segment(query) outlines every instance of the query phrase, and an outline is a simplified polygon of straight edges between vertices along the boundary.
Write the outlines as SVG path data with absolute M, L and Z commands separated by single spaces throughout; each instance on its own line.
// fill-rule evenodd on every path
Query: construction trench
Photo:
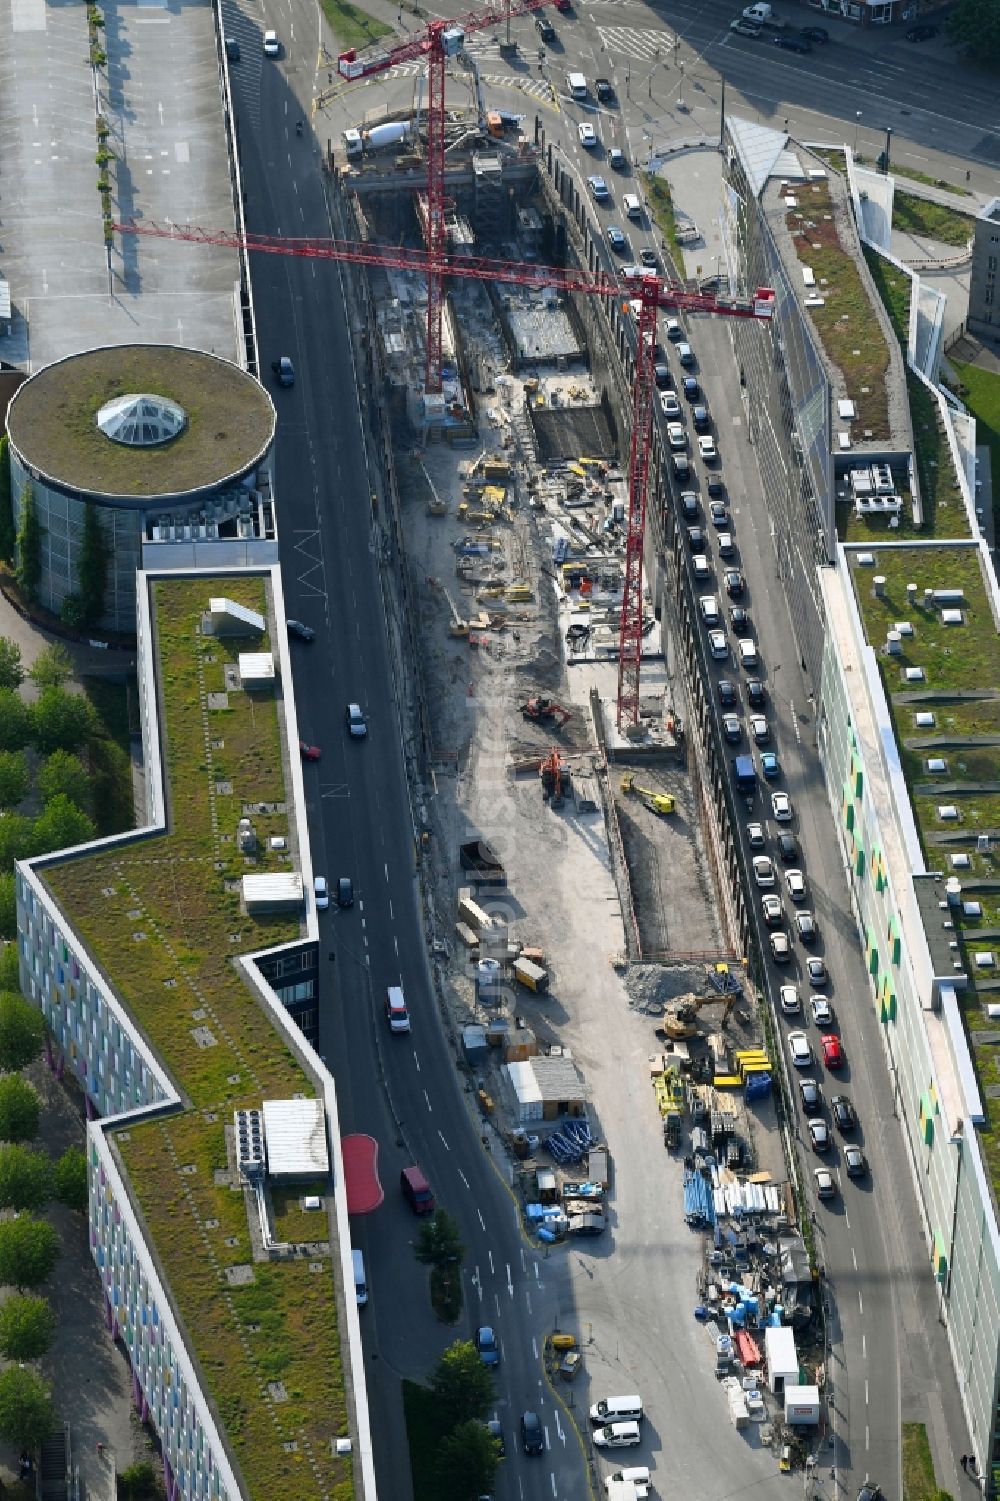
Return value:
M 763 1308 L 798 1296 L 802 1364 L 821 1367 L 823 1342 L 809 1271 L 812 1247 L 795 1233 L 796 1174 L 765 1017 L 746 966 L 748 932 L 712 756 L 692 730 L 698 689 L 665 551 L 669 494 L 656 438 L 650 472 L 647 591 L 644 615 L 641 718 L 635 733 L 620 734 L 616 721 L 631 388 L 619 312 L 595 298 L 454 278 L 447 284 L 442 397 L 424 396 L 426 295 L 420 279 L 404 272 L 349 270 L 360 361 L 375 395 L 368 417 L 382 485 L 373 500 L 404 719 L 431 962 L 446 1028 L 497 1165 L 506 1160 L 531 1232 L 560 1241 L 606 1229 L 611 1168 L 599 1166 L 613 1142 L 602 1075 L 609 1026 L 630 1028 L 630 1047 L 650 1086 L 646 1107 L 653 1130 L 684 1159 L 684 1214 L 706 1236 L 698 1292 L 711 1310 L 730 1306 L 725 1277 L 755 1285 Z M 546 263 L 563 240 L 588 255 L 573 217 L 560 214 L 558 176 L 523 160 L 472 156 L 448 183 L 452 232 L 480 254 Z M 414 217 L 398 188 L 417 186 L 409 169 L 360 185 L 354 174 L 331 174 L 333 221 L 345 238 L 417 243 Z M 756 1253 L 770 1236 L 806 1275 L 798 1295 Z M 517 1083 L 528 1063 L 543 1074 L 541 1115 L 526 1116 Z M 767 1408 L 761 1439 L 799 1455 L 799 1437 Z M 482 840 L 487 858 L 478 870 L 462 852 Z M 736 986 L 736 1004 L 715 1004 L 721 984 Z

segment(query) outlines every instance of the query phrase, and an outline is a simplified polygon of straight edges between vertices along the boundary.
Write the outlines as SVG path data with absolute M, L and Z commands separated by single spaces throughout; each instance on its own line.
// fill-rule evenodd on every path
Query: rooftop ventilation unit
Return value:
M 234 1126 L 236 1141 L 237 1166 L 242 1177 L 249 1181 L 257 1181 L 264 1177 L 266 1169 L 265 1137 L 262 1112 L 258 1109 L 244 1109 L 234 1112 Z

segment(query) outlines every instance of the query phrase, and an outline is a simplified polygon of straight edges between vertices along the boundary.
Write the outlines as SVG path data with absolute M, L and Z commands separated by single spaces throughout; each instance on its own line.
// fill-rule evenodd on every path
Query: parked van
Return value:
M 629 1420 L 640 1421 L 644 1415 L 642 1401 L 640 1395 L 628 1395 L 624 1396 L 615 1396 L 600 1400 L 590 1408 L 590 1420 L 595 1423 L 614 1423 Z
M 588 93 L 588 85 L 584 75 L 577 72 L 567 74 L 567 84 L 571 97 L 575 100 L 586 100 Z
M 615 1472 L 605 1480 L 606 1488 L 610 1493 L 613 1486 L 631 1484 L 634 1489 L 634 1494 L 638 1501 L 644 1501 L 649 1494 L 650 1472 L 647 1466 L 624 1467 Z
M 638 196 L 634 194 L 625 194 L 622 199 L 622 203 L 625 213 L 630 219 L 637 220 L 641 218 L 642 214 L 642 207 L 641 202 Z
M 400 1177 L 400 1186 L 414 1213 L 420 1215 L 432 1213 L 436 1207 L 433 1193 L 427 1180 L 419 1166 L 414 1165 L 402 1170 Z
M 638 1422 L 617 1422 L 595 1430 L 593 1436 L 594 1445 L 609 1448 L 638 1446 L 641 1442 L 641 1434 Z
M 386 992 L 386 1015 L 391 1033 L 408 1033 L 410 1029 L 410 1021 L 403 991 L 400 986 L 389 986 Z
M 368 1293 L 363 1255 L 361 1249 L 352 1249 L 352 1255 L 354 1280 L 357 1304 L 362 1307 L 368 1302 Z
M 739 638 L 738 642 L 740 663 L 745 668 L 751 668 L 758 665 L 758 655 L 755 641 L 751 638 Z

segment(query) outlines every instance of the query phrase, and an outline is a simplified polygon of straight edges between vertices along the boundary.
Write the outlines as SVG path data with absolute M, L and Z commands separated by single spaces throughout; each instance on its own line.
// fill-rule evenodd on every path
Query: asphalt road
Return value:
M 582 1451 L 542 1380 L 539 1344 L 560 1300 L 554 1270 L 523 1238 L 513 1197 L 482 1144 L 433 1000 L 418 902 L 414 846 L 388 656 L 356 377 L 338 267 L 309 260 L 260 256 L 252 270 L 263 368 L 281 353 L 292 356 L 297 378 L 292 390 L 274 390 L 279 412 L 276 463 L 283 576 L 288 611 L 317 630 L 313 644 L 295 643 L 295 685 L 301 737 L 322 749 L 322 759 L 304 769 L 314 868 L 328 877 L 352 876 L 355 906 L 320 914 L 321 944 L 325 959 L 318 1048 L 335 1074 L 343 1131 L 370 1133 L 378 1142 L 385 1203 L 370 1219 L 352 1224 L 355 1241 L 366 1253 L 371 1298 L 362 1318 L 380 1494 L 403 1499 L 411 1490 L 396 1376 L 427 1377 L 438 1351 L 482 1322 L 496 1327 L 502 1347 L 495 1412 L 504 1425 L 508 1456 L 497 1479 L 497 1497 L 557 1497 L 578 1494 Z M 311 142 L 294 134 L 299 108 L 287 91 L 282 65 L 239 74 L 236 89 L 251 232 L 324 236 L 331 233 Z M 398 1191 L 399 1170 L 415 1160 L 423 1166 L 440 1204 L 457 1217 L 466 1249 L 466 1315 L 457 1330 L 444 1330 L 430 1315 L 425 1271 L 409 1249 L 418 1225 Z M 548 1446 L 542 1459 L 524 1457 L 514 1433 L 524 1408 L 541 1414 Z M 410 1035 L 390 1036 L 383 1012 L 386 986 L 402 983 L 413 1022 Z M 361 702 L 370 727 L 366 740 L 350 739 L 343 719 L 349 701 Z M 260 109 L 257 127 L 245 102 Z

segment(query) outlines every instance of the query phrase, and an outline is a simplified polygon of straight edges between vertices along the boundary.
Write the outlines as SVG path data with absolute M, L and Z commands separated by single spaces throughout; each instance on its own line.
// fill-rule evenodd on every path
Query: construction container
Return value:
M 530 1028 L 519 1027 L 512 1036 L 508 1036 L 504 1054 L 505 1063 L 526 1062 L 531 1058 L 537 1056 L 538 1052 L 537 1040 Z
M 492 927 L 492 920 L 489 916 L 474 900 L 470 890 L 464 888 L 459 894 L 458 907 L 458 917 L 478 934 L 484 929 Z
M 590 1182 L 597 1183 L 606 1190 L 610 1187 L 610 1156 L 606 1147 L 592 1148 L 588 1154 L 588 1164 L 587 1177 Z
M 519 983 L 535 993 L 543 993 L 548 989 L 549 977 L 547 971 L 538 965 L 521 956 L 514 964 L 514 976 Z

